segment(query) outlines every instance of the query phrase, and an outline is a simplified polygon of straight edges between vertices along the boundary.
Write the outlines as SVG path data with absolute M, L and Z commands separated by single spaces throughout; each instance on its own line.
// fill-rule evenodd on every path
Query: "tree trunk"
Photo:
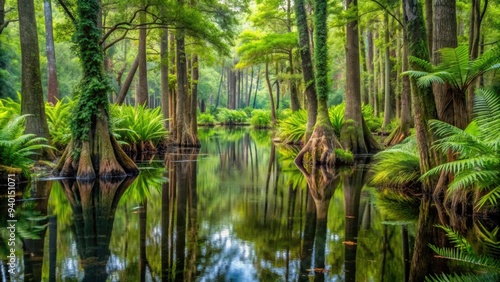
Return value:
M 433 34 L 434 30 L 433 23 L 433 1 L 435 0 L 425 0 L 425 20 L 426 24 L 427 40 L 428 50 L 431 51 L 433 47 L 433 38 L 434 40 Z
M 116 104 L 121 105 L 122 105 L 125 100 L 126 95 L 128 92 L 132 83 L 139 64 L 139 57 L 137 56 L 134 61 L 125 80 L 125 81 L 120 89 L 119 95 L 118 96 L 116 100 Z
M 168 119 L 170 118 L 169 113 L 169 69 L 168 46 L 168 41 L 169 33 L 167 28 L 162 30 L 160 46 L 160 58 L 161 64 L 160 68 L 161 86 L 161 106 L 163 117 L 165 120 L 164 125 L 166 129 L 169 129 L 169 123 Z
M 410 129 L 413 124 L 412 117 L 411 104 L 411 90 L 410 79 L 407 75 L 402 77 L 401 102 L 401 112 L 400 123 L 397 128 L 393 130 L 389 136 L 385 139 L 384 144 L 386 146 L 392 146 L 401 143 L 404 139 L 410 135 Z M 403 44 L 402 67 L 402 72 L 408 71 L 408 48 L 406 30 L 403 30 Z
M 110 88 L 103 70 L 103 52 L 100 44 L 101 30 L 97 28 L 97 17 L 99 10 L 99 2 L 95 0 L 78 0 L 77 5 L 79 19 L 75 36 L 79 49 L 79 55 L 83 70 L 80 95 L 71 124 L 72 132 L 72 139 L 62 156 L 54 171 L 55 175 L 75 177 L 81 179 L 107 178 L 139 173 L 137 167 L 133 162 L 123 151 L 118 143 L 110 132 L 109 123 L 109 103 L 107 98 Z
M 250 79 L 250 83 L 249 88 L 247 94 L 246 106 L 249 107 L 250 107 L 250 102 L 252 94 L 253 85 L 254 69 L 252 66 L 251 70 Z M 248 77 L 247 75 L 247 79 L 248 81 Z
M 25 134 L 34 134 L 40 137 L 46 138 L 50 143 L 50 137 L 46 118 L 40 69 L 39 50 L 37 30 L 35 14 L 35 9 L 33 0 L 27 0 L 23 1 L 18 1 L 19 25 L 21 31 L 20 36 L 22 67 L 21 90 L 22 94 L 21 109 L 21 115 L 27 115 L 25 126 Z M 42 157 L 49 160 L 55 159 L 55 155 L 51 149 L 43 149 L 41 153 Z
M 47 92 L 48 102 L 54 104 L 59 100 L 58 87 L 58 82 L 56 69 L 56 65 L 55 50 L 53 33 L 52 16 L 51 0 L 44 0 L 44 13 L 45 19 L 46 41 L 47 69 L 47 79 L 48 83 L 47 88 Z
M 225 69 L 224 67 L 224 63 L 223 61 L 222 65 L 220 78 L 218 90 L 217 95 L 216 101 L 215 108 L 217 108 L 219 104 L 221 91 L 224 77 L 224 73 Z
M 437 52 L 443 48 L 453 48 L 457 47 L 456 10 L 456 0 L 434 0 L 434 16 L 433 20 L 434 24 L 433 39 L 433 50 L 432 61 L 435 66 L 441 62 L 440 54 Z M 438 118 L 442 121 L 446 122 L 463 129 L 467 126 L 468 122 L 465 93 L 453 93 L 452 89 L 446 84 L 433 84 L 433 90 L 436 103 L 436 107 Z M 460 113 L 459 120 L 455 120 L 455 113 Z M 456 105 L 460 108 L 455 108 Z
M 175 135 L 176 137 L 176 144 L 180 146 L 191 147 L 199 147 L 200 143 L 198 137 L 197 132 L 193 130 L 191 123 L 192 118 L 196 119 L 196 115 L 192 117 L 193 112 L 191 107 L 196 107 L 197 103 L 192 103 L 192 97 L 189 92 L 189 84 L 187 72 L 187 57 L 185 51 L 185 36 L 183 31 L 178 31 L 176 37 L 176 55 L 177 77 L 177 102 Z
M 385 50 L 384 63 L 385 67 L 384 76 L 384 88 L 385 92 L 384 99 L 384 114 L 383 127 L 384 129 L 390 124 L 392 115 L 392 102 L 393 98 L 391 95 L 391 83 L 390 79 L 391 75 L 390 47 L 389 26 L 389 16 L 387 10 L 384 15 L 384 20 L 386 28 L 384 36 L 385 46 Z
M 374 52 L 373 33 L 370 29 L 367 32 L 367 37 L 366 41 L 367 43 L 366 50 L 367 48 L 366 61 L 368 73 L 368 102 L 371 107 L 375 110 L 375 96 L 374 73 Z
M 302 65 L 302 71 L 305 87 L 305 93 L 307 104 L 307 108 L 308 118 L 306 128 L 306 142 L 311 135 L 316 122 L 317 110 L 317 99 L 316 95 L 314 71 L 312 62 L 310 46 L 309 31 L 307 20 L 307 15 L 305 9 L 304 0 L 295 0 L 295 10 L 297 23 L 297 27 L 299 39 L 299 49 Z
M 257 77 L 256 86 L 254 98 L 253 103 L 253 108 L 257 107 L 256 106 L 257 92 L 259 87 L 260 73 L 260 67 L 259 70 L 257 72 Z
M 275 124 L 276 122 L 276 113 L 274 100 L 272 88 L 272 85 L 270 81 L 269 74 L 269 61 L 266 61 L 265 66 L 265 76 L 269 94 L 271 106 L 271 115 L 272 123 Z
M 190 118 L 191 118 L 190 123 L 190 131 L 197 136 L 197 108 L 198 104 L 197 97 L 198 90 L 199 72 L 199 65 L 198 56 L 199 55 L 195 54 L 192 57 L 192 73 L 191 78 L 192 82 L 191 91 L 191 102 L 190 109 L 191 113 Z
M 141 26 L 139 29 L 138 57 L 139 62 L 138 69 L 138 90 L 136 93 L 135 105 L 143 105 L 148 106 L 148 92 L 147 69 L 146 44 L 146 33 L 147 31 L 145 26 Z M 145 25 L 146 21 L 146 13 L 141 11 L 140 18 L 140 23 Z M 143 0 L 141 5 L 145 6 L 146 4 L 144 0 Z
M 356 17 L 348 21 L 346 29 L 346 98 L 345 102 L 346 106 L 344 116 L 344 123 L 341 129 L 341 142 L 344 149 L 349 149 L 355 154 L 361 154 L 375 151 L 379 149 L 379 145 L 375 142 L 369 131 L 364 130 L 364 122 L 361 111 L 360 72 L 358 24 L 357 15 L 357 0 L 346 0 L 346 8 L 350 9 L 354 9 L 354 13 Z

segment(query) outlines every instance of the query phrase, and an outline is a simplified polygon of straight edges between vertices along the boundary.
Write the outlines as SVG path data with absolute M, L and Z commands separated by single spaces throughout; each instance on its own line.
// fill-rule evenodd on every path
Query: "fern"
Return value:
M 48 141 L 45 138 L 37 137 L 33 134 L 23 134 L 26 115 L 15 117 L 9 121 L 0 123 L 0 164 L 21 169 L 22 173 L 25 177 L 29 177 L 29 169 L 33 163 L 32 157 L 38 154 L 43 148 L 52 148 L 51 146 L 44 144 Z

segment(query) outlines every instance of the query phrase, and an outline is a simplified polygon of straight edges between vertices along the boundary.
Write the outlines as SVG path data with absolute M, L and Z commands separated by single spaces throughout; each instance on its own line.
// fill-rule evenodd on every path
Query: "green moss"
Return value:
M 339 163 L 346 164 L 350 164 L 354 163 L 354 156 L 352 152 L 348 150 L 344 150 L 340 148 L 336 148 L 335 150 L 336 162 Z

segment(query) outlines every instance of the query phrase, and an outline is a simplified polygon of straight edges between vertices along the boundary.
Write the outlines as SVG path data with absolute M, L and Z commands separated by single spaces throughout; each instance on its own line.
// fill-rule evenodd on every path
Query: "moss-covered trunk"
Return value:
M 137 167 L 133 162 L 123 151 L 111 133 L 109 125 L 108 95 L 110 87 L 103 70 L 103 55 L 100 43 L 101 31 L 98 27 L 98 13 L 100 8 L 98 0 L 78 0 L 78 18 L 76 35 L 83 72 L 83 77 L 80 84 L 80 92 L 79 101 L 75 110 L 75 115 L 71 121 L 72 135 L 72 140 L 65 150 L 59 162 L 54 171 L 56 175 L 71 177 L 75 176 L 79 179 L 105 178 L 129 175 L 134 175 L 138 173 Z
M 310 153 L 313 166 L 318 165 L 325 165 L 332 166 L 335 162 L 335 148 L 341 147 L 334 133 L 333 127 L 329 118 L 327 104 L 329 88 L 328 65 L 328 47 L 327 42 L 328 34 L 327 19 L 328 13 L 326 0 L 316 0 L 314 7 L 314 19 L 315 27 L 314 31 L 315 45 L 314 61 L 316 68 L 316 79 L 315 79 L 317 94 L 318 112 L 313 132 L 311 136 L 305 145 L 301 150 L 295 159 L 296 164 L 303 167 L 305 154 Z
M 316 122 L 317 110 L 317 103 L 314 72 L 311 55 L 310 44 L 309 31 L 306 11 L 305 8 L 304 0 L 295 0 L 295 9 L 299 42 L 299 50 L 301 58 L 303 79 L 305 84 L 305 93 L 307 104 L 307 110 L 308 116 L 306 128 L 306 142 L 311 135 Z

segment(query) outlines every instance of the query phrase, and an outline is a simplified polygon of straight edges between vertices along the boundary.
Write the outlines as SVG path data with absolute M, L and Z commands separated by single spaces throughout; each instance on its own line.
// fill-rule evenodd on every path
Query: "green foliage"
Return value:
M 67 121 L 71 120 L 72 112 L 74 105 L 74 101 L 67 98 L 57 101 L 56 105 L 51 105 L 46 102 L 45 109 L 49 130 L 51 140 L 51 144 L 58 149 L 64 149 L 65 146 L 68 145 L 71 139 L 71 131 Z
M 5 114 L 8 117 L 17 116 L 21 114 L 21 95 L 18 91 L 17 95 L 17 99 L 15 100 L 11 98 L 1 99 L 0 100 L 0 106 L 1 112 Z
M 371 168 L 373 173 L 371 184 L 375 186 L 383 188 L 407 188 L 416 187 L 419 182 L 420 172 L 419 154 L 417 148 L 416 139 L 413 135 L 404 140 L 401 144 L 396 145 L 379 153 L 374 156 L 374 163 Z
M 479 236 L 479 243 L 484 246 L 487 251 L 483 253 L 477 252 L 466 239 L 457 232 L 446 226 L 437 226 L 445 231 L 447 236 L 455 246 L 454 248 L 441 248 L 431 245 L 430 247 L 441 257 L 467 265 L 472 266 L 475 271 L 471 273 L 465 273 L 443 274 L 426 277 L 426 281 L 431 281 L 435 282 L 442 281 L 498 281 L 500 278 L 500 262 L 498 254 L 500 254 L 500 242 L 498 239 L 498 233 L 499 229 L 497 226 L 493 231 L 489 231 L 481 225 L 479 226 L 481 230 L 478 230 Z
M 287 117 L 279 122 L 278 133 L 279 138 L 285 143 L 297 143 L 303 140 L 305 134 L 307 121 L 307 110 L 299 110 L 292 113 Z
M 340 138 L 340 130 L 342 126 L 344 120 L 345 104 L 346 103 L 341 103 L 341 104 L 334 106 L 330 107 L 328 111 L 330 120 L 333 126 L 334 131 L 336 136 Z
M 208 113 L 202 113 L 197 115 L 197 121 L 198 125 L 214 125 L 215 123 L 215 118 L 212 114 Z
M 18 116 L 11 119 L 5 118 L 0 118 L 0 164 L 11 167 L 20 168 L 24 177 L 29 177 L 29 169 L 33 163 L 32 157 L 38 154 L 41 149 L 48 148 L 52 148 L 44 143 L 48 142 L 45 138 L 37 137 L 33 134 L 23 134 L 24 130 L 25 115 L 21 116 Z
M 367 125 L 371 132 L 375 132 L 380 130 L 382 126 L 382 119 L 381 117 L 377 117 L 374 115 L 374 111 L 372 107 L 368 104 L 364 104 L 362 107 L 362 112 L 363 118 L 364 118 Z
M 423 178 L 439 174 L 443 171 L 454 174 L 454 177 L 448 187 L 448 193 L 452 193 L 458 189 L 475 190 L 479 190 L 484 194 L 476 204 L 476 208 L 481 208 L 486 205 L 497 206 L 500 199 L 500 140 L 498 137 L 500 133 L 500 97 L 491 91 L 485 90 L 480 90 L 477 94 L 475 104 L 475 115 L 474 122 L 466 130 L 462 130 L 446 123 L 436 120 L 430 121 L 430 126 L 438 138 L 434 145 L 439 151 L 445 153 L 450 150 L 456 153 L 456 160 L 438 166 L 430 170 L 422 176 Z
M 462 45 L 455 48 L 444 48 L 439 51 L 442 62 L 434 67 L 431 63 L 421 59 L 413 57 L 409 59 L 423 70 L 414 70 L 403 73 L 417 79 L 418 86 L 427 87 L 434 83 L 447 83 L 455 92 L 464 93 L 471 84 L 479 77 L 485 73 L 500 68 L 500 51 L 497 49 L 490 50 L 484 53 L 478 58 L 474 60 L 469 60 L 469 49 L 467 45 Z
M 136 144 L 146 142 L 150 142 L 155 145 L 165 138 L 168 133 L 164 126 L 164 120 L 160 108 L 151 109 L 141 105 L 136 107 L 128 106 L 118 106 L 114 105 L 111 107 L 112 121 L 115 133 L 119 135 L 118 139 L 129 144 Z
M 269 110 L 264 110 L 256 109 L 251 112 L 250 124 L 254 127 L 259 128 L 264 128 L 268 127 L 271 122 L 271 114 Z
M 217 121 L 223 125 L 233 125 L 246 123 L 248 119 L 248 117 L 245 111 L 243 110 L 233 110 L 225 108 L 219 108 L 216 117 Z

